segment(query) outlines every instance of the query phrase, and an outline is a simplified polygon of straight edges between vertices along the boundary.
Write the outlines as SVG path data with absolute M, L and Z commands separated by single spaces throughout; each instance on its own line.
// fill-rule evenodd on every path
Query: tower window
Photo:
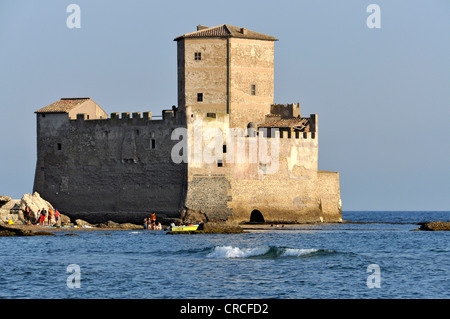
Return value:
M 62 150 L 62 145 L 63 144 L 59 143 L 57 145 L 57 150 Z
M 195 52 L 195 60 L 198 61 L 202 59 L 202 57 L 201 52 Z
M 156 147 L 156 140 L 155 139 L 151 139 L 151 149 L 155 149 Z
M 254 96 L 256 95 L 256 84 L 251 84 L 251 95 Z
M 223 161 L 221 160 L 217 160 L 217 167 L 223 167 Z
M 203 93 L 197 93 L 197 102 L 203 102 Z

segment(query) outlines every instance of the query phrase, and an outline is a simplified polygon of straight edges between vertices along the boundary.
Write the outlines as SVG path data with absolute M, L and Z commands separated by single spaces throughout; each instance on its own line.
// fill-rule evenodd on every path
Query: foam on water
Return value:
M 318 250 L 313 248 L 309 249 L 294 249 L 288 248 L 283 252 L 282 256 L 300 256 L 310 254 L 317 252 L 318 252 Z
M 290 257 L 298 257 L 318 252 L 320 250 L 314 248 L 306 249 L 301 249 L 281 247 L 266 247 L 248 248 L 244 248 L 229 246 L 216 246 L 207 256 L 207 258 L 216 258 L 220 259 L 225 258 L 250 258 L 254 257 L 267 258 Z

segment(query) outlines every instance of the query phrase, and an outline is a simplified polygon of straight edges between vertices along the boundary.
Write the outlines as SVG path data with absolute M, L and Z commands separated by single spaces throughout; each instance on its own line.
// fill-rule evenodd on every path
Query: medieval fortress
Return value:
M 153 211 L 162 219 L 199 219 L 216 221 L 300 223 L 309 222 L 338 222 L 343 217 L 338 172 L 318 170 L 318 116 L 301 117 L 300 104 L 274 104 L 274 44 L 277 38 L 230 25 L 222 25 L 210 28 L 199 25 L 196 31 L 177 37 L 178 88 L 178 104 L 156 116 L 150 112 L 138 113 L 113 113 L 109 116 L 91 98 L 64 98 L 37 111 L 37 158 L 34 189 L 66 215 L 95 223 L 108 220 L 140 222 Z

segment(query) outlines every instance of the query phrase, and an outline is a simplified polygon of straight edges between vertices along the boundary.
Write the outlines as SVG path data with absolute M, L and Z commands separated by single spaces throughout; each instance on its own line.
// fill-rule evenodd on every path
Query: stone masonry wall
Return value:
M 104 120 L 86 120 L 79 115 L 78 120 L 69 120 L 66 114 L 54 114 L 38 115 L 38 153 L 34 189 L 63 212 L 71 217 L 84 219 L 90 222 L 100 222 L 110 219 L 118 222 L 125 221 L 140 222 L 152 212 L 156 212 L 161 217 L 178 217 L 183 198 L 185 181 L 186 165 L 173 163 L 170 153 L 175 142 L 171 140 L 171 133 L 173 129 L 184 126 L 184 118 L 171 117 L 170 111 L 164 120 L 150 120 L 135 114 L 131 119 L 127 113 L 120 117 Z
M 249 149 L 256 146 L 259 137 L 235 137 L 231 140 L 222 140 L 227 149 L 221 147 L 216 160 L 209 163 L 192 161 L 188 165 L 187 199 L 185 205 L 187 210 L 198 211 L 205 208 L 209 216 L 221 217 L 231 213 L 228 219 L 240 222 L 249 222 L 252 211 L 257 210 L 261 213 L 266 221 L 293 223 L 338 222 L 342 217 L 342 212 L 340 208 L 339 173 L 318 171 L 318 132 L 307 132 L 298 135 L 292 134 L 290 138 L 286 133 L 278 141 L 278 150 L 273 144 L 274 138 L 267 138 L 267 155 L 272 156 L 277 153 L 279 158 L 273 157 L 273 161 L 265 164 L 260 161 L 259 153 L 252 161 L 249 157 Z M 188 109 L 188 127 L 191 133 L 190 144 L 194 143 L 194 127 L 225 129 L 228 122 L 225 118 L 220 117 L 212 119 Z M 210 139 L 202 139 L 202 151 L 208 153 L 215 153 L 210 148 Z M 238 150 L 238 139 L 244 142 L 244 152 Z M 317 126 L 317 115 L 312 115 L 315 129 Z M 238 159 L 242 154 L 244 158 Z
M 225 221 L 231 217 L 232 211 L 228 206 L 228 204 L 231 200 L 231 187 L 230 183 L 225 176 L 195 175 L 189 184 L 185 205 L 191 210 L 205 215 L 206 219 L 209 221 Z

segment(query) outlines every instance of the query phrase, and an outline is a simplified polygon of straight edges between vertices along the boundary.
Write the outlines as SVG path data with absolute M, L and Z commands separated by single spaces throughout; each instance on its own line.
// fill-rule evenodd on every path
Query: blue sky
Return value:
M 177 103 L 176 44 L 173 40 L 176 36 L 194 31 L 197 25 L 215 26 L 226 23 L 277 37 L 279 41 L 275 43 L 275 103 L 301 102 L 303 115 L 319 114 L 319 169 L 340 171 L 343 210 L 450 210 L 450 47 L 450 1 L 425 1 L 403 0 L 391 1 L 333 0 L 311 1 L 234 1 L 100 1 L 64 0 L 46 1 L 2 0 L 0 4 L 0 146 L 0 193 L 17 198 L 32 191 L 36 158 L 36 128 L 34 111 L 65 97 L 92 97 L 107 113 L 120 112 L 151 111 L 155 114 Z M 68 29 L 66 7 L 73 2 L 81 7 L 81 29 Z M 367 28 L 367 5 L 378 4 L 381 9 L 381 29 Z

